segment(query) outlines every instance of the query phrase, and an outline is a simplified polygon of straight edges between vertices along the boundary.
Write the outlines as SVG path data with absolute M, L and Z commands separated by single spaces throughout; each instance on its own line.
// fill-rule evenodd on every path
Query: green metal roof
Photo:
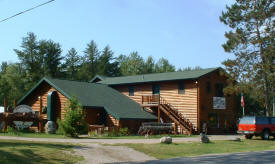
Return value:
M 29 95 L 36 89 L 38 89 L 41 83 L 46 82 L 60 92 L 66 97 L 70 99 L 72 96 L 76 96 L 76 97 L 83 107 L 102 107 L 110 114 L 114 117 L 119 120 L 124 119 L 156 119 L 156 116 L 142 110 L 141 106 L 137 103 L 126 96 L 122 94 L 116 90 L 103 84 L 98 84 L 83 82 L 55 79 L 47 78 L 43 78 L 40 82 L 23 97 L 17 104 L 21 104 L 24 100 Z
M 138 75 L 132 76 L 112 77 L 105 77 L 100 81 L 96 83 L 98 83 L 110 85 L 132 84 L 135 83 L 143 83 L 154 82 L 165 81 L 180 80 L 197 79 L 204 75 L 205 75 L 218 69 L 220 68 L 209 68 L 207 69 L 196 70 L 177 72 L 158 73 L 148 74 Z M 90 82 L 94 82 L 92 79 Z

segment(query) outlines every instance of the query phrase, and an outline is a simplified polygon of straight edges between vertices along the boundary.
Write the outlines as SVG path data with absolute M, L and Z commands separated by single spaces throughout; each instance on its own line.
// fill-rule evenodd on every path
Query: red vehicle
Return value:
M 246 116 L 242 118 L 241 119 L 238 125 L 238 133 L 241 134 L 245 135 L 245 138 L 250 139 L 254 136 L 261 136 L 263 140 L 264 139 L 267 140 L 271 137 L 269 136 L 274 136 L 275 138 L 275 117 L 262 117 L 250 116 Z

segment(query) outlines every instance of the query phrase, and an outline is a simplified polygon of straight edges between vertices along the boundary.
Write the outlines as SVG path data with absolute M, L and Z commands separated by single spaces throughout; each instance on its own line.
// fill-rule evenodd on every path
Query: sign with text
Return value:
M 226 102 L 225 97 L 213 97 L 213 109 L 226 109 Z

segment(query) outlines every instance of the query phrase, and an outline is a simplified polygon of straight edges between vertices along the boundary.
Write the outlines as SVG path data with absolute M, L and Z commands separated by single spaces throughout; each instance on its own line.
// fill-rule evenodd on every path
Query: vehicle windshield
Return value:
M 240 124 L 255 124 L 255 117 L 243 117 L 240 121 L 239 125 Z

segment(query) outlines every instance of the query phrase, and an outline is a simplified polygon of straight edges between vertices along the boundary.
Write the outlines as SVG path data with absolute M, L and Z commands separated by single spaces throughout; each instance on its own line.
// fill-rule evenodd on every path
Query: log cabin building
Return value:
M 136 133 L 142 122 L 150 121 L 151 122 L 167 122 L 174 123 L 175 133 L 197 133 L 202 131 L 202 124 L 207 122 L 208 134 L 224 133 L 233 130 L 236 124 L 236 99 L 234 95 L 225 95 L 222 90 L 226 85 L 227 76 L 221 68 L 211 68 L 209 69 L 195 70 L 179 72 L 157 73 L 131 76 L 117 77 L 110 77 L 96 76 L 89 82 L 80 82 L 47 78 L 44 78 L 19 101 L 18 104 L 26 104 L 32 107 L 34 111 L 39 111 L 39 106 L 46 106 L 54 111 L 54 119 L 58 118 L 63 119 L 65 115 L 65 107 L 69 99 L 74 96 L 78 99 L 86 112 L 86 120 L 88 124 L 103 124 L 109 127 L 128 127 L 131 132 Z M 48 115 L 44 114 L 45 121 Z
M 73 96 L 77 99 L 82 106 L 86 113 L 86 122 L 90 125 L 103 125 L 109 127 L 128 127 L 129 131 L 133 133 L 137 131 L 139 127 L 142 122 L 151 121 L 155 121 L 157 117 L 149 113 L 142 110 L 139 104 L 131 100 L 125 96 L 114 89 L 106 85 L 100 84 L 96 84 L 85 82 L 81 82 L 48 78 L 44 78 L 29 91 L 24 97 L 19 100 L 18 105 L 28 105 L 37 113 L 39 113 L 41 106 L 47 107 L 47 113 L 42 114 L 45 124 L 47 120 L 56 121 L 58 118 L 63 120 L 66 113 L 66 107 Z

